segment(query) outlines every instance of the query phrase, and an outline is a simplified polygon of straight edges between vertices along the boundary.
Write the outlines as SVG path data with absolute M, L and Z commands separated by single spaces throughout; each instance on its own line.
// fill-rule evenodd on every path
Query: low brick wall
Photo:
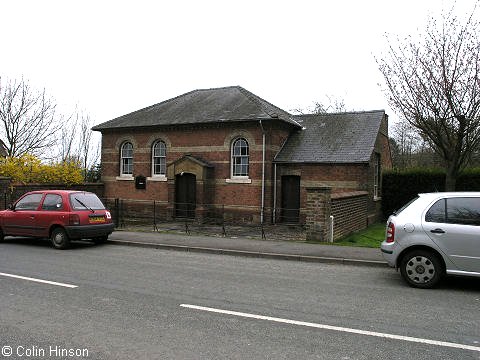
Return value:
M 330 224 L 329 220 L 331 212 L 331 187 L 312 187 L 306 188 L 307 198 L 306 221 L 306 241 L 330 241 L 331 236 L 330 231 Z
M 362 191 L 355 192 L 350 192 L 346 193 L 332 194 L 331 199 L 331 215 L 334 216 L 334 240 L 338 239 L 352 232 L 367 228 L 368 222 L 368 192 Z

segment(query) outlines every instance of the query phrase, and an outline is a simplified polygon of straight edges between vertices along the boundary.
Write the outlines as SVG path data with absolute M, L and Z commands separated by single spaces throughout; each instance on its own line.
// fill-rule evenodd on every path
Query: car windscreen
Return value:
M 101 210 L 105 209 L 105 207 L 99 198 L 95 194 L 91 193 L 74 193 L 70 195 L 70 202 L 73 209 L 78 210 Z

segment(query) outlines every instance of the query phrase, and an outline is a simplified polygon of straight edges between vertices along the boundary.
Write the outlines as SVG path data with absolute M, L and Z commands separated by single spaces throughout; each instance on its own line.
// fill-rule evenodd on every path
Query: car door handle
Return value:
M 442 234 L 446 232 L 442 229 L 438 228 L 436 229 L 430 230 L 431 233 L 438 234 Z

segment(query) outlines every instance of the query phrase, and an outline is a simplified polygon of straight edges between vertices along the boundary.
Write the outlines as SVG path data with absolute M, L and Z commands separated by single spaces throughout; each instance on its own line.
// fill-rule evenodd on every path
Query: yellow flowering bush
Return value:
M 10 177 L 13 183 L 32 184 L 32 183 L 47 184 L 64 184 L 69 185 L 83 183 L 82 170 L 79 163 L 74 161 L 70 161 L 47 164 L 43 164 L 39 159 L 32 155 L 26 154 L 20 157 L 8 157 L 0 159 L 0 176 Z

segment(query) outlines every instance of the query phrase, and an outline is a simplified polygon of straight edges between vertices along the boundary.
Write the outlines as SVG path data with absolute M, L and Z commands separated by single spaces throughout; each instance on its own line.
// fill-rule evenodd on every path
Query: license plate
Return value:
M 92 216 L 90 217 L 89 218 L 89 223 L 103 223 L 105 222 L 105 218 L 102 216 Z

